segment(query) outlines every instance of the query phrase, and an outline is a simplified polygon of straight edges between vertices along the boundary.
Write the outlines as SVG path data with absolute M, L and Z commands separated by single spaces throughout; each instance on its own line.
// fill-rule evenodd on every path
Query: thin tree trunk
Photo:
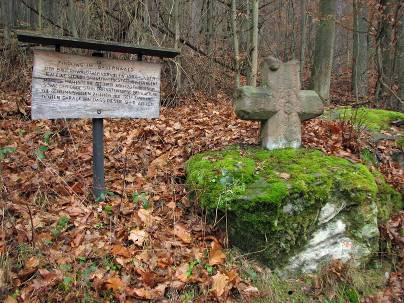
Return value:
M 180 13 L 179 8 L 180 4 L 180 0 L 174 0 L 174 9 L 175 29 L 174 49 L 179 49 L 180 47 Z M 182 85 L 181 76 L 182 73 L 181 68 L 181 62 L 179 57 L 177 57 L 176 60 L 176 83 L 175 88 L 176 86 L 176 92 L 179 93 L 181 89 Z
M 335 0 L 320 0 L 320 20 L 316 35 L 314 62 L 311 77 L 311 88 L 315 90 L 323 100 L 325 103 L 329 103 L 330 93 L 330 84 L 332 67 L 334 50 L 335 34 L 335 24 L 336 2 Z
M 37 24 L 37 16 L 34 10 L 29 10 L 29 18 L 30 26 L 31 30 L 36 30 Z M 30 0 L 28 1 L 27 1 L 32 8 L 36 9 L 36 0 Z
M 39 30 L 42 30 L 42 23 L 43 7 L 43 2 L 42 0 L 38 0 L 38 4 L 37 8 L 38 12 L 38 22 L 37 22 Z
M 367 74 L 368 70 L 368 24 L 367 19 L 368 12 L 366 3 L 362 0 L 353 0 L 354 27 L 353 36 L 353 55 L 352 78 L 352 85 L 353 91 L 357 98 L 367 96 L 368 92 L 368 78 Z
M 400 39 L 397 38 L 399 24 L 397 24 L 397 18 L 400 18 L 400 10 L 404 9 L 400 5 L 400 0 L 381 0 L 381 7 L 383 8 L 382 17 L 380 28 L 380 33 L 378 39 L 380 51 L 378 54 L 379 78 L 377 100 L 382 101 L 383 106 L 389 109 L 395 110 L 399 110 L 402 105 L 402 99 L 395 93 L 394 86 L 397 82 L 401 67 L 399 65 L 399 47 Z
M 290 40 L 288 34 L 288 39 L 291 43 L 290 48 L 290 55 L 291 59 L 296 59 L 296 43 L 295 20 L 296 20 L 294 2 L 293 0 L 289 0 L 288 5 L 288 14 L 287 12 L 288 17 L 287 19 L 288 24 L 291 24 L 291 31 L 290 36 L 291 36 Z M 287 24 L 287 28 L 288 30 L 288 26 Z
M 232 0 L 231 5 L 232 12 L 231 13 L 232 23 L 231 21 L 232 27 L 233 37 L 234 57 L 236 73 L 235 78 L 235 85 L 237 89 L 240 85 L 240 81 L 239 54 L 239 43 L 237 29 L 237 9 L 236 0 Z
M 248 85 L 252 86 L 256 86 L 257 82 L 258 59 L 258 22 L 259 4 L 259 0 L 253 0 L 252 3 L 252 9 L 251 13 L 252 23 L 252 32 L 251 30 L 252 37 L 251 42 L 252 42 L 251 46 L 252 50 L 251 59 L 251 72 L 249 81 Z
M 213 0 L 207 0 L 206 27 L 206 46 L 208 57 L 208 70 L 212 70 L 213 68 L 213 62 L 212 58 L 213 46 L 212 48 L 213 42 L 213 18 Z M 212 93 L 215 83 L 214 77 L 209 77 L 207 80 L 207 90 L 211 93 Z
M 245 16 L 246 20 L 245 25 L 245 31 L 244 29 L 245 34 L 241 36 L 244 37 L 245 44 L 246 48 L 247 72 L 246 71 L 247 77 L 247 84 L 251 83 L 250 82 L 251 76 L 251 62 L 252 38 L 251 40 L 252 35 L 251 33 L 252 29 L 251 14 L 251 9 L 250 0 L 246 0 L 245 3 L 246 7 L 245 12 Z
M 396 100 L 397 104 L 397 109 L 402 112 L 404 112 L 404 103 L 403 105 L 404 97 L 404 8 L 402 7 L 399 21 L 398 38 L 397 37 L 398 45 L 398 54 L 397 63 L 398 77 L 398 81 L 400 89 L 400 94 L 401 102 L 398 102 L 398 100 Z
M 206 45 L 207 53 L 210 55 L 212 48 L 213 27 L 213 0 L 207 0 L 206 27 Z
M 69 0 L 68 5 L 68 18 L 70 30 L 73 36 L 74 37 L 78 37 L 78 34 L 76 25 L 75 10 L 74 0 Z
M 17 3 L 14 1 L 9 1 L 11 2 L 10 5 L 10 27 L 12 28 L 16 26 L 17 26 L 18 18 L 18 14 L 19 12 L 18 7 L 18 3 Z
M 11 12 L 11 2 L 8 0 L 2 0 L 2 17 L 1 15 L 4 24 L 3 33 L 4 44 L 7 46 L 10 44 L 11 40 L 11 20 L 10 16 Z
M 300 60 L 300 77 L 303 88 L 304 78 L 304 73 L 305 59 L 306 39 L 307 34 L 306 25 L 306 0 L 301 0 L 301 39 Z

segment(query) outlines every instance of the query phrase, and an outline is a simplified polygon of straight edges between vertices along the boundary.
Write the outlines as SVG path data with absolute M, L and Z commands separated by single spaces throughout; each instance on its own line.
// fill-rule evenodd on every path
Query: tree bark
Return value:
M 175 31 L 174 48 L 179 50 L 180 46 L 180 14 L 179 5 L 180 0 L 174 0 L 174 13 Z M 182 72 L 181 67 L 181 62 L 179 56 L 176 59 L 176 79 L 175 84 L 176 92 L 179 93 L 182 87 L 182 81 L 181 76 Z
M 381 102 L 383 107 L 393 110 L 398 110 L 402 109 L 403 100 L 396 92 L 394 87 L 397 83 L 399 77 L 400 69 L 402 69 L 399 64 L 399 46 L 400 40 L 398 36 L 398 30 L 400 26 L 397 22 L 397 18 L 402 20 L 402 7 L 399 0 L 381 0 L 380 4 L 383 9 L 382 14 L 382 19 L 380 23 L 380 30 L 378 38 L 378 45 L 379 49 L 378 56 L 379 78 L 378 88 L 380 88 L 377 92 L 377 100 Z
M 307 34 L 306 25 L 306 0 L 301 0 L 301 38 L 300 59 L 300 77 L 302 86 L 303 88 L 304 78 L 304 73 L 305 59 L 306 39 Z
M 78 37 L 78 33 L 76 25 L 75 10 L 74 0 L 69 0 L 68 5 L 68 18 L 70 30 L 73 36 L 77 38 Z
M 404 97 L 404 9 L 402 6 L 401 8 L 401 12 L 399 15 L 400 17 L 398 21 L 399 21 L 398 37 L 397 42 L 398 40 L 398 54 L 397 63 L 398 77 L 398 81 L 400 89 L 400 94 L 401 102 L 398 102 L 398 100 L 396 100 L 397 104 L 397 109 L 402 112 L 404 112 L 404 103 L 403 105 Z
M 36 0 L 27 0 L 28 4 L 32 9 L 30 9 L 29 14 L 29 18 L 30 26 L 31 30 L 36 30 L 37 24 L 37 15 L 34 11 L 33 9 L 35 9 L 37 13 L 38 12 L 36 9 Z
M 39 30 L 42 30 L 42 24 L 43 8 L 43 2 L 42 0 L 38 0 L 38 8 L 37 6 L 38 14 L 38 22 L 37 22 Z
M 252 7 L 251 16 L 252 20 L 251 41 L 251 70 L 250 77 L 248 85 L 252 86 L 256 86 L 257 82 L 258 59 L 258 22 L 259 4 L 259 0 L 252 0 Z
M 239 43 L 237 29 L 237 9 L 236 0 L 232 0 L 231 5 L 231 11 L 232 9 L 231 15 L 232 23 L 231 21 L 232 27 L 233 37 L 234 57 L 235 67 L 236 71 L 235 76 L 235 84 L 236 88 L 239 88 L 240 84 L 240 77 L 239 58 L 240 60 L 239 53 Z
M 6 46 L 10 45 L 11 41 L 11 11 L 12 7 L 11 6 L 11 2 L 8 0 L 2 0 L 2 18 L 4 26 L 3 31 L 4 38 L 3 36 L 5 46 Z
M 360 97 L 364 97 L 368 95 L 368 23 L 368 13 L 367 4 L 362 0 L 353 0 L 353 15 L 354 13 L 353 26 L 353 52 L 352 75 L 352 86 L 353 92 L 357 98 Z
M 335 24 L 336 2 L 335 0 L 320 0 L 320 20 L 317 31 L 315 45 L 314 62 L 311 77 L 311 88 L 315 90 L 323 100 L 325 103 L 329 103 L 330 95 L 330 84 L 332 67 L 334 50 L 335 34 Z

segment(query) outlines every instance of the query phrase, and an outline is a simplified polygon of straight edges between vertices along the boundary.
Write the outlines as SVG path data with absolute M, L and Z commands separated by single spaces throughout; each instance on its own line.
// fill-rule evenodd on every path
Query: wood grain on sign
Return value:
M 34 55 L 34 61 L 32 87 L 32 119 L 81 118 L 158 118 L 160 109 L 160 64 L 141 62 L 72 55 L 54 52 L 35 50 Z

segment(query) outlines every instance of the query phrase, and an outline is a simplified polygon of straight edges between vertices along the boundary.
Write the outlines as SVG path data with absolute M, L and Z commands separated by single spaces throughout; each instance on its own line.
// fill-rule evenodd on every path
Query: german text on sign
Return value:
M 32 119 L 79 118 L 158 118 L 160 107 L 160 73 L 161 69 L 160 64 L 82 56 L 36 50 L 34 54 L 34 62 L 32 86 Z

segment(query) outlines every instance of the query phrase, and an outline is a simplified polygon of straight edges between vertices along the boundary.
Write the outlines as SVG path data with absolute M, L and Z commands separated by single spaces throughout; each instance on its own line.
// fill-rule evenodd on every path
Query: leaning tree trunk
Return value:
M 256 86 L 257 81 L 258 61 L 258 22 L 259 4 L 259 0 L 252 0 L 252 7 L 251 16 L 252 20 L 251 41 L 251 51 L 252 49 L 251 58 L 251 71 L 248 85 L 252 86 Z
M 335 0 L 320 0 L 320 20 L 317 31 L 316 36 L 314 59 L 314 63 L 311 76 L 311 88 L 315 90 L 323 100 L 325 103 L 329 103 L 330 95 L 330 84 L 332 67 L 334 50 L 335 34 L 335 24 L 336 2 Z
M 352 90 L 356 97 L 363 97 L 367 96 L 368 92 L 368 75 L 367 77 L 368 68 L 368 11 L 366 2 L 363 0 L 353 0 L 354 25 L 353 28 L 353 54 L 352 77 Z
M 231 11 L 232 9 L 231 15 L 232 23 L 231 21 L 232 27 L 233 37 L 234 57 L 235 67 L 236 71 L 235 80 L 235 85 L 237 89 L 240 85 L 240 74 L 239 59 L 240 61 L 239 52 L 239 43 L 237 29 L 237 11 L 236 0 L 232 0 L 231 5 Z

